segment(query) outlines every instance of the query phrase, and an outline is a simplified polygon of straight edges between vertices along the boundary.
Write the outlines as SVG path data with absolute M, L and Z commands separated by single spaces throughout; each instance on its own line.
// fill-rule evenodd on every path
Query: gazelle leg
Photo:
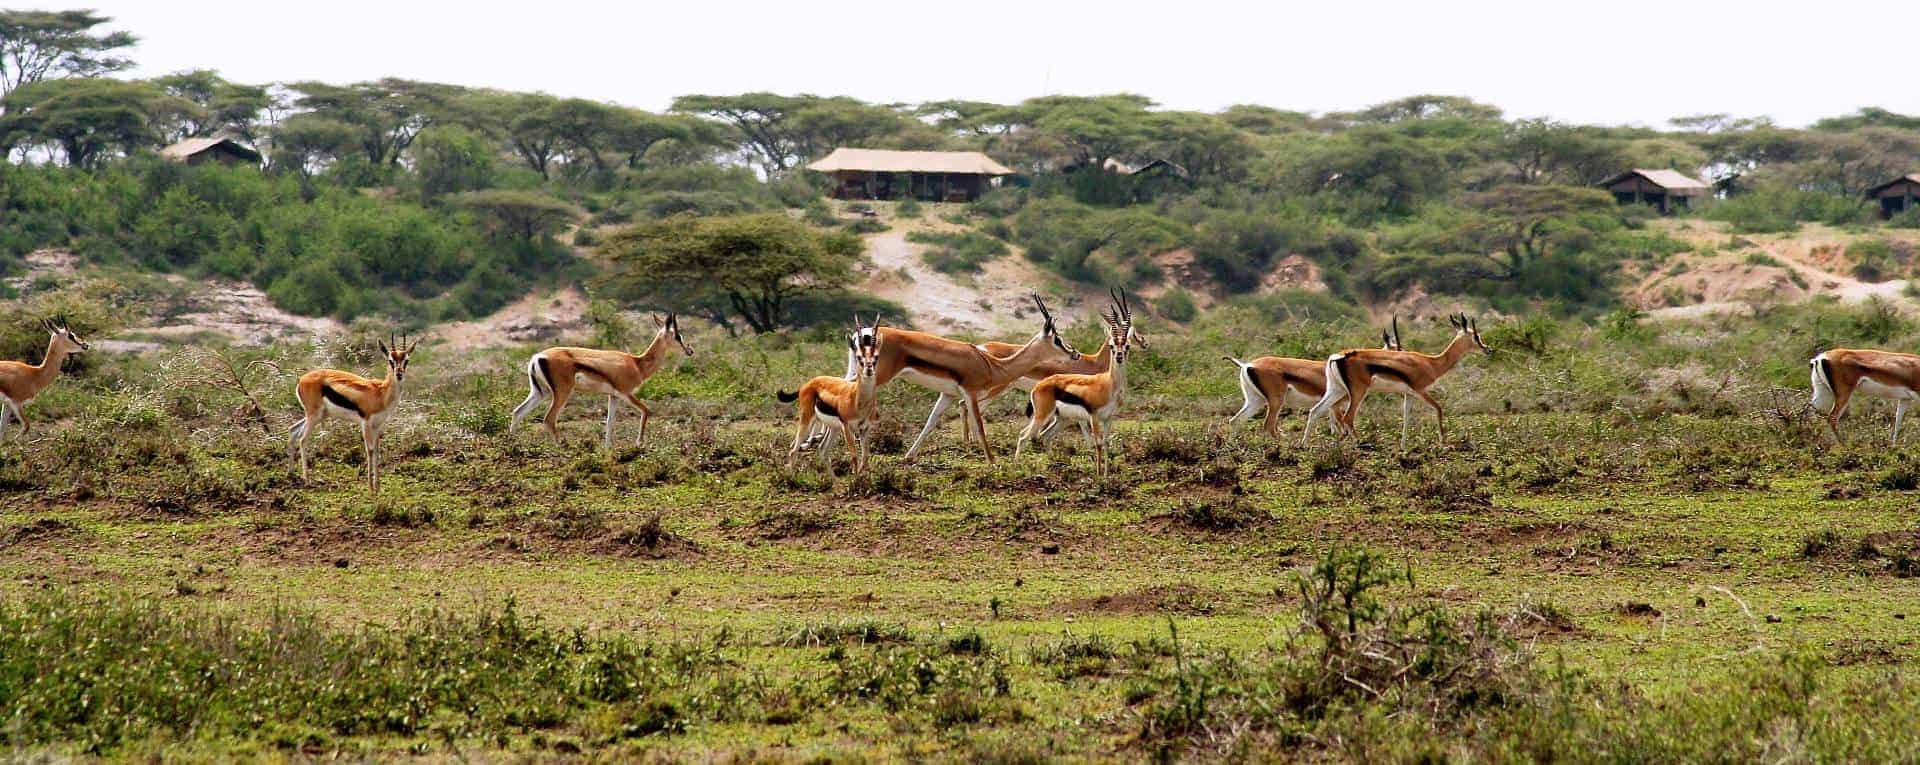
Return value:
M 553 394 L 550 400 L 549 406 L 544 418 L 544 425 L 552 438 L 556 443 L 560 442 L 556 424 L 559 414 L 569 399 L 571 391 L 571 381 L 563 383 L 559 380 L 553 380 Z
M 847 422 L 843 418 L 838 425 L 842 437 L 846 442 L 846 448 L 851 464 L 850 470 L 852 474 L 858 475 L 860 469 L 860 465 L 857 440 Z
M 1401 449 L 1405 450 L 1410 429 L 1411 411 L 1411 398 L 1407 396 L 1402 396 L 1402 432 L 1400 442 Z
M 969 391 L 966 400 L 967 407 L 966 414 L 970 418 L 979 437 L 982 448 L 989 466 L 994 465 L 994 458 L 986 431 L 982 412 L 982 403 L 977 394 Z
M 1853 392 L 1851 388 L 1837 390 L 1833 406 L 1826 418 L 1835 440 L 1836 444 L 1844 443 L 1844 438 L 1838 428 L 1838 422 L 1844 414 L 1849 404 Z
M 1905 411 L 1909 402 L 1905 399 L 1895 399 L 1895 415 L 1891 440 L 1891 444 L 1897 447 L 1899 442 L 1899 432 L 1903 424 Z
M 1101 481 L 1106 481 L 1106 433 L 1100 429 L 1100 418 L 1090 412 L 1087 416 L 1087 437 L 1092 439 L 1092 468 Z
M 361 426 L 363 437 L 363 456 L 367 466 L 369 491 L 377 494 L 377 468 L 373 449 L 374 439 L 373 426 L 370 420 L 361 420 Z
M 31 432 L 31 424 L 24 415 L 21 405 L 10 398 L 4 399 L 6 407 L 11 413 L 14 420 L 20 425 L 20 429 L 16 438 L 24 438 Z
M 603 448 L 610 450 L 616 418 L 616 414 L 618 403 L 617 396 L 609 395 L 606 401 L 606 409 L 603 439 Z
M 1445 439 L 1444 418 L 1444 413 L 1440 404 L 1428 394 L 1422 391 L 1413 392 L 1426 403 L 1434 409 L 1436 416 L 1436 423 L 1439 435 L 1439 440 L 1444 443 Z
M 952 405 L 954 398 L 943 392 L 936 401 L 923 429 L 910 446 L 902 459 L 912 460 L 918 452 L 931 432 L 936 428 L 947 409 Z
M 799 421 L 795 437 L 786 458 L 787 467 L 791 469 L 800 449 L 810 435 L 813 427 L 812 411 L 810 406 L 802 406 L 800 413 Z
M 509 433 L 513 432 L 522 421 L 533 412 L 540 402 L 545 399 L 539 390 L 535 389 L 529 393 L 528 397 L 513 410 L 509 428 Z

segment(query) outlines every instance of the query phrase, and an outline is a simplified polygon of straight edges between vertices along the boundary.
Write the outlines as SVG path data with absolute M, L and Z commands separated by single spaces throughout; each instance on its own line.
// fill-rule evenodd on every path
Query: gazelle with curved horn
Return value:
M 1896 406 L 1891 442 L 1896 447 L 1908 404 L 1920 396 L 1920 355 L 1877 350 L 1831 349 L 1816 356 L 1810 361 L 1814 408 L 1824 416 L 1837 443 L 1844 442 L 1837 425 L 1855 394 L 1894 400 Z
M 1059 334 L 1053 317 L 1038 294 L 1029 295 L 1044 321 L 1041 330 L 1011 355 L 999 356 L 988 353 L 983 347 L 922 332 L 886 327 L 860 330 L 875 335 L 880 347 L 876 368 L 876 386 L 884 386 L 899 376 L 940 394 L 922 430 L 904 455 L 912 460 L 953 402 L 961 402 L 969 436 L 977 434 L 988 463 L 993 464 L 993 454 L 986 436 L 980 406 L 996 392 L 1003 392 L 1010 384 L 1040 364 L 1082 358 Z
M 1040 381 L 1057 374 L 1098 374 L 1109 370 L 1115 345 L 1110 337 L 1103 337 L 1101 345 L 1094 354 L 1083 354 L 1078 360 L 1065 360 L 1041 364 L 1010 383 L 1011 387 L 1030 393 Z M 1019 346 L 1000 342 L 984 342 L 979 345 L 994 356 L 1007 356 L 1018 350 Z M 1127 341 L 1129 349 L 1150 349 L 1148 341 L 1136 326 L 1130 326 Z M 1043 444 L 1047 442 L 1058 425 L 1056 418 L 1047 424 L 1043 430 L 1035 436 L 1035 440 Z M 1110 299 L 1118 303 L 1120 295 L 1110 287 Z M 1002 389 L 989 393 L 989 400 L 1006 391 Z
M 307 444 L 314 429 L 332 415 L 358 423 L 361 428 L 369 491 L 377 494 L 379 487 L 379 444 L 386 423 L 399 402 L 410 356 L 417 342 L 407 342 L 403 336 L 394 342 L 380 341 L 379 348 L 387 366 L 385 379 L 376 380 L 333 369 L 316 369 L 303 374 L 296 383 L 296 395 L 303 408 L 303 418 L 290 429 L 290 450 L 297 450 L 302 481 L 307 481 L 309 462 Z
M 22 436 L 30 431 L 31 425 L 23 414 L 23 408 L 56 380 L 65 361 L 72 354 L 88 350 L 90 346 L 72 331 L 64 315 L 54 320 L 42 320 L 41 325 L 51 335 L 40 365 L 35 365 L 19 361 L 0 361 L 0 438 L 4 438 L 7 420 L 11 418 L 20 424 Z
M 1326 361 L 1320 360 L 1268 356 L 1246 361 L 1226 355 L 1225 359 L 1237 366 L 1244 406 L 1228 420 L 1234 423 L 1244 422 L 1265 408 L 1263 430 L 1275 438 L 1282 438 L 1278 423 L 1279 410 L 1284 406 L 1312 407 L 1326 392 Z M 1382 330 L 1383 350 L 1403 351 L 1395 315 L 1391 331 Z M 1411 399 L 1403 396 L 1403 421 L 1409 418 Z M 1330 422 L 1329 427 L 1337 433 L 1337 427 Z
M 1112 348 L 1112 362 L 1106 371 L 1096 374 L 1059 374 L 1044 379 L 1033 388 L 1027 410 L 1029 421 L 1016 444 L 1015 457 L 1017 461 L 1027 442 L 1049 427 L 1053 420 L 1062 413 L 1080 422 L 1085 433 L 1094 444 L 1097 475 L 1104 481 L 1109 471 L 1108 447 L 1111 437 L 1111 420 L 1121 407 L 1126 379 L 1126 364 L 1129 348 L 1131 314 L 1125 293 L 1116 293 L 1114 306 L 1103 316 L 1108 328 L 1108 342 Z
M 640 386 L 663 367 L 670 356 L 669 348 L 678 348 L 687 358 L 695 355 L 692 347 L 684 340 L 675 314 L 669 313 L 664 319 L 653 315 L 656 331 L 647 348 L 637 355 L 621 351 L 571 347 L 551 347 L 534 354 L 525 367 L 531 389 L 526 399 L 513 410 L 509 433 L 543 401 L 549 401 L 543 425 L 556 442 L 560 440 L 556 427 L 558 415 L 576 388 L 608 395 L 602 446 L 610 449 L 619 404 L 626 403 L 639 412 L 639 430 L 635 440 L 636 446 L 643 441 L 651 411 L 635 394 Z
M 1441 354 L 1371 349 L 1342 351 L 1329 357 L 1325 369 L 1328 389 L 1310 413 L 1303 437 L 1303 445 L 1310 437 L 1314 420 L 1331 412 L 1342 433 L 1350 437 L 1355 434 L 1354 419 L 1369 392 L 1376 389 L 1416 397 L 1435 409 L 1440 440 L 1444 440 L 1444 413 L 1441 406 L 1426 390 L 1453 369 L 1467 353 L 1475 349 L 1487 354 L 1493 353 L 1480 338 L 1476 320 L 1455 314 L 1448 319 L 1457 332 Z M 1404 417 L 1401 444 L 1405 446 L 1409 425 Z
M 866 465 L 870 430 L 878 414 L 875 378 L 880 343 L 878 334 L 856 324 L 854 331 L 847 336 L 849 350 L 855 355 L 856 367 L 854 380 L 820 375 L 811 379 L 795 393 L 777 391 L 776 398 L 783 403 L 798 403 L 798 427 L 786 463 L 791 467 L 797 454 L 811 443 L 816 443 L 823 463 L 829 458 L 834 430 L 846 440 L 855 475 L 859 474 Z M 815 436 L 816 427 L 825 432 Z

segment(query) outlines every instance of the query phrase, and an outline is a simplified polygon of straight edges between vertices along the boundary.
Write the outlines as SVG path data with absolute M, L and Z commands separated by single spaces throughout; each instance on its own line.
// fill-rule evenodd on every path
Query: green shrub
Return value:
M 1184 289 L 1176 288 L 1166 292 L 1154 301 L 1154 308 L 1158 315 L 1169 320 L 1181 323 L 1192 322 L 1198 315 L 1198 308 L 1192 295 Z
M 922 260 L 937 271 L 948 274 L 965 273 L 980 273 L 984 264 L 1007 254 L 1010 250 L 1003 242 L 975 231 L 946 232 L 936 231 L 914 231 L 907 236 L 910 241 L 932 245 L 922 253 Z

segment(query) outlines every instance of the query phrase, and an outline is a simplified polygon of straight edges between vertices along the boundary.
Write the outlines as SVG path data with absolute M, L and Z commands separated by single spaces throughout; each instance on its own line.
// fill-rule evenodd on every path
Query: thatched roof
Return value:
M 808 169 L 820 172 L 850 171 L 896 173 L 940 173 L 990 175 L 995 176 L 1010 175 L 1014 172 L 980 152 L 946 152 L 837 148 L 827 156 L 808 165 Z
M 1865 191 L 1865 195 L 1869 197 L 1876 197 L 1882 192 L 1893 186 L 1903 183 L 1911 183 L 1920 184 L 1920 173 L 1909 173 L 1872 187 Z
M 256 151 L 229 138 L 217 137 L 188 138 L 163 148 L 158 154 L 163 157 L 182 161 L 221 146 L 224 150 L 249 158 L 256 163 L 260 161 L 261 155 Z
M 1712 188 L 1709 184 L 1676 171 L 1665 169 L 1634 169 L 1609 178 L 1596 185 L 1604 187 L 1609 187 L 1636 176 L 1677 195 L 1690 196 L 1704 193 Z

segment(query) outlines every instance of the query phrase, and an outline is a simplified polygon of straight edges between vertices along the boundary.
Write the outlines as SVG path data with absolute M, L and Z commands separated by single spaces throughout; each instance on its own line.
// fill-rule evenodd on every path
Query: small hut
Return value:
M 1611 192 L 1620 204 L 1646 204 L 1654 206 L 1664 215 L 1676 209 L 1689 209 L 1691 198 L 1705 196 L 1713 190 L 1709 184 L 1673 170 L 1633 169 L 1607 179 L 1596 185 Z
M 192 165 L 213 162 L 229 165 L 244 164 L 258 167 L 262 158 L 259 152 L 227 137 L 188 138 L 166 147 L 159 152 L 160 156 Z
M 891 199 L 910 197 L 926 201 L 972 202 L 994 185 L 996 179 L 1014 172 L 980 152 L 905 151 L 849 148 L 837 148 L 827 156 L 808 165 L 807 169 L 830 175 L 834 180 L 831 196 L 841 199 Z
M 1889 219 L 1903 212 L 1920 206 L 1920 173 L 1911 173 L 1870 188 L 1865 193 L 1866 197 L 1876 201 L 1879 207 L 1879 214 L 1882 219 Z

